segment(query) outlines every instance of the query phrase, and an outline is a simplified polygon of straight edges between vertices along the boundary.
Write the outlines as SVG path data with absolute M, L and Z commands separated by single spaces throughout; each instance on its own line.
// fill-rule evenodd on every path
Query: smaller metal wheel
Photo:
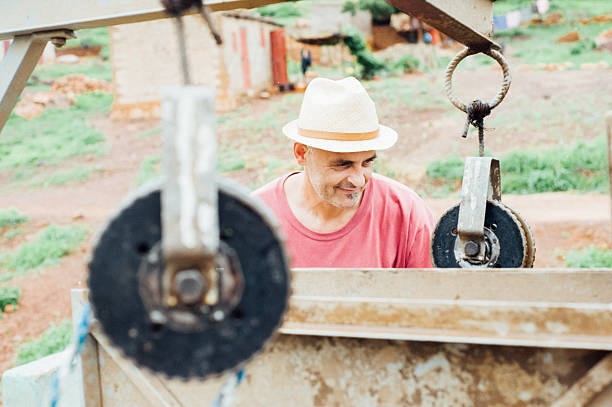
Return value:
M 488 201 L 485 214 L 484 233 L 482 247 L 475 245 L 471 247 L 467 243 L 465 248 L 460 248 L 458 244 L 458 234 L 457 229 L 459 209 L 459 205 L 454 206 L 441 217 L 433 233 L 431 245 L 431 258 L 435 267 L 444 268 L 520 268 L 529 263 L 533 254 L 532 245 L 533 239 L 530 234 L 531 244 L 529 244 L 525 234 L 523 225 L 509 208 L 497 201 Z M 483 253 L 482 260 L 476 261 L 469 257 L 464 257 L 459 254 L 466 252 L 470 254 Z

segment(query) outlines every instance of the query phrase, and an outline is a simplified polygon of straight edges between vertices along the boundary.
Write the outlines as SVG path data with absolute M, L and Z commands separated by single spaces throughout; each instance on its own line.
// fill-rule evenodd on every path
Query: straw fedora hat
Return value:
M 397 134 L 393 129 L 379 124 L 375 106 L 365 89 L 355 77 L 348 77 L 337 81 L 324 78 L 316 78 L 312 80 L 306 89 L 298 119 L 292 121 L 285 125 L 282 130 L 286 136 L 297 142 L 320 149 L 335 152 L 354 152 L 386 149 L 394 145 L 397 140 Z

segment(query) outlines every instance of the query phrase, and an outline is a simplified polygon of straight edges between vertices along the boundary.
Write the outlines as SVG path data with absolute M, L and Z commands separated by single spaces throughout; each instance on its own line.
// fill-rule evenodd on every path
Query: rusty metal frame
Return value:
M 491 39 L 493 28 L 493 0 L 474 0 L 468 1 L 446 0 L 386 0 L 392 5 L 404 12 L 415 17 L 470 48 L 479 49 L 500 49 L 500 46 Z

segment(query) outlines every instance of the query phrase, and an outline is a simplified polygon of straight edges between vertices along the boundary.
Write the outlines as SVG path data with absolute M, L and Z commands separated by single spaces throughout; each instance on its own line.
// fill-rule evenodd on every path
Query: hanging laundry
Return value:
M 537 10 L 539 14 L 543 14 L 547 12 L 549 8 L 549 1 L 547 0 L 536 0 L 536 4 Z
M 504 30 L 508 28 L 507 26 L 506 17 L 505 15 L 501 16 L 494 16 L 493 18 L 493 22 L 494 30 L 496 31 L 500 31 Z
M 533 15 L 531 6 L 523 8 L 520 11 L 520 21 L 523 22 L 531 20 L 531 19 Z
M 509 13 L 506 15 L 506 19 L 507 27 L 510 28 L 514 28 L 520 26 L 521 20 L 521 15 L 520 11 L 516 10 L 518 11 L 513 11 Z

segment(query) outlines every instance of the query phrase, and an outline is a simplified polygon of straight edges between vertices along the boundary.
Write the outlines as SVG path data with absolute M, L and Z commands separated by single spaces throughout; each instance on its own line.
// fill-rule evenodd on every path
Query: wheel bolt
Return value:
M 174 279 L 174 291 L 182 303 L 189 304 L 193 304 L 202 300 L 206 290 L 206 284 L 202 275 L 198 270 L 192 269 L 186 269 L 188 270 L 183 270 L 177 273 Z
M 477 242 L 472 241 L 468 241 L 465 245 L 464 248 L 464 252 L 467 256 L 472 257 L 476 256 L 480 251 L 480 247 Z

